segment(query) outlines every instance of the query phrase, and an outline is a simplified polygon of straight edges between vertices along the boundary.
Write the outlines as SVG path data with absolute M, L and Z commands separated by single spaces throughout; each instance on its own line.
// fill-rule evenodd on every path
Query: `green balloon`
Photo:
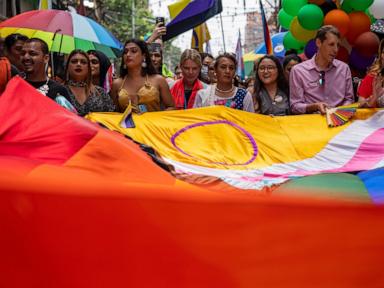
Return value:
M 296 16 L 301 8 L 305 5 L 308 4 L 308 0 L 283 0 L 282 4 L 284 11 L 292 16 Z
M 345 0 L 344 1 L 341 7 L 342 10 L 349 14 L 350 13 L 354 11 L 355 10 L 351 7 L 350 2 L 352 1 Z
M 281 9 L 278 14 L 278 19 L 281 26 L 286 29 L 289 30 L 291 22 L 292 22 L 293 18 L 294 17 L 290 15 L 283 10 L 285 9 Z
M 299 52 L 299 51 L 303 51 L 304 48 L 306 44 L 306 42 L 302 42 L 293 37 L 294 36 L 290 33 L 292 32 L 286 32 L 288 33 L 284 36 L 283 43 L 284 46 L 286 51 L 292 49 L 294 49 Z
M 323 22 L 324 16 L 323 12 L 320 7 L 314 4 L 310 4 L 303 6 L 299 11 L 298 16 L 298 20 L 301 26 L 306 29 L 309 30 L 316 30 L 320 28 L 322 26 Z
M 348 1 L 351 8 L 356 11 L 364 11 L 369 7 L 371 6 L 374 1 L 375 0 L 354 0 L 352 1 Z
M 374 23 L 376 22 L 376 18 L 373 16 L 369 10 L 370 9 L 366 9 L 365 12 L 369 17 L 372 25 Z

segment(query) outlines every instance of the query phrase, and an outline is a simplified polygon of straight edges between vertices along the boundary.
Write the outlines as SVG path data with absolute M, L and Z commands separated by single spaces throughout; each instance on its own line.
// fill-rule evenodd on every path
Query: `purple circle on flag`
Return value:
M 171 138 L 171 142 L 176 149 L 183 154 L 194 159 L 198 159 L 198 158 L 184 151 L 184 150 L 177 146 L 176 142 L 176 138 L 186 131 L 196 127 L 200 127 L 209 125 L 222 124 L 226 124 L 231 126 L 242 132 L 247 138 L 251 144 L 252 148 L 252 155 L 250 159 L 244 163 L 237 163 L 231 164 L 223 162 L 205 161 L 211 164 L 217 164 L 231 166 L 243 166 L 247 165 L 251 163 L 256 159 L 258 152 L 256 141 L 250 133 L 240 126 L 232 122 L 225 120 L 218 120 L 216 121 L 210 121 L 197 123 L 189 125 L 181 129 L 174 134 Z

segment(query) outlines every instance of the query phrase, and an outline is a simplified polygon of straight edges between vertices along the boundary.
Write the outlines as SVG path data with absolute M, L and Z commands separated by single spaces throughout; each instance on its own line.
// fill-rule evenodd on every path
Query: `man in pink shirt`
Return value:
M 335 107 L 349 104 L 354 102 L 354 98 L 351 73 L 348 65 L 341 61 L 335 59 L 340 45 L 340 34 L 336 27 L 330 25 L 326 25 L 319 29 L 316 36 L 316 44 L 318 48 L 318 52 L 310 59 L 294 66 L 291 71 L 290 76 L 290 106 L 293 114 L 301 114 L 319 112 L 324 115 L 326 107 Z

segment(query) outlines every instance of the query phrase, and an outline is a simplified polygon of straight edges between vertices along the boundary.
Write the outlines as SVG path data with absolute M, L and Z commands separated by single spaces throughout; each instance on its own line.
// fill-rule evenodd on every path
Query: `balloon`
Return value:
M 384 18 L 384 1 L 381 0 L 377 0 L 370 6 L 369 10 L 373 16 L 377 19 L 381 19 Z
M 303 50 L 306 43 L 298 40 L 294 38 L 291 32 L 288 32 L 284 37 L 283 43 L 286 50 L 294 49 L 299 53 Z
M 322 9 L 324 15 L 325 15 L 329 12 L 334 9 L 337 9 L 337 5 L 331 0 L 326 0 L 321 6 L 320 4 L 320 8 Z
M 345 0 L 341 6 L 341 9 L 347 13 L 349 13 L 353 12 L 353 9 L 350 4 L 350 1 Z
M 306 42 L 311 39 L 314 38 L 317 32 L 317 30 L 310 30 L 304 29 L 299 23 L 297 15 L 296 17 L 294 17 L 291 23 L 290 30 L 290 31 L 294 37 L 298 40 L 302 42 Z
M 293 19 L 293 16 L 290 15 L 283 10 L 285 9 L 281 9 L 278 14 L 278 19 L 281 26 L 286 29 L 289 30 L 290 25 Z
M 307 4 L 309 5 L 304 5 L 299 11 L 298 16 L 298 20 L 300 24 L 304 29 L 311 30 L 315 30 L 319 29 L 322 25 L 323 23 L 324 15 L 322 11 L 319 7 L 319 6 L 312 4 Z
M 371 24 L 375 23 L 376 22 L 376 18 L 374 18 L 374 16 L 370 13 L 369 8 L 365 10 L 365 12 L 368 16 L 370 18 Z
M 350 22 L 348 33 L 347 32 L 346 37 L 348 41 L 351 45 L 353 45 L 358 36 L 363 33 L 366 32 L 370 31 L 370 24 L 371 26 L 370 18 L 363 12 L 358 11 L 360 12 L 353 12 L 349 14 Z
M 345 11 L 338 9 L 337 9 L 330 11 L 324 18 L 324 25 L 332 25 L 336 27 L 339 31 L 342 37 L 346 35 L 349 29 L 350 23 L 350 19 L 348 15 Z
M 367 8 L 371 6 L 371 4 L 375 1 L 373 0 L 352 0 L 354 1 L 349 1 L 349 5 L 353 10 L 358 11 L 363 11 L 367 9 Z
M 365 71 L 366 69 L 372 65 L 375 59 L 375 56 L 367 57 L 365 57 L 361 55 L 354 49 L 352 49 L 350 56 L 349 62 L 351 65 L 353 67 L 361 71 Z
M 321 5 L 326 1 L 324 0 L 309 0 L 308 3 L 319 5 Z
M 348 51 L 344 46 L 340 46 L 340 47 L 337 54 L 336 59 L 337 59 L 346 63 L 349 63 L 349 55 Z
M 293 16 L 296 16 L 301 8 L 308 3 L 308 0 L 283 0 L 282 4 L 284 11 Z
M 304 50 L 305 56 L 309 59 L 313 57 L 316 53 L 317 52 L 317 48 L 315 39 L 311 39 L 306 45 Z
M 377 54 L 380 43 L 380 40 L 378 36 L 374 33 L 369 31 L 370 32 L 365 32 L 360 35 L 359 35 L 354 44 L 354 49 L 361 55 L 365 57 L 369 57 L 373 55 Z

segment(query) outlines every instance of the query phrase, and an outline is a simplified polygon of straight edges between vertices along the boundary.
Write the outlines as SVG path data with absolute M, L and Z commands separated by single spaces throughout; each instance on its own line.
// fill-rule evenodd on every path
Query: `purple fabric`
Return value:
M 336 59 L 332 63 L 331 67 L 325 70 L 325 81 L 324 85 L 320 85 L 320 71 L 315 62 L 315 57 L 294 66 L 290 73 L 290 103 L 292 114 L 305 114 L 307 105 L 319 102 L 323 102 L 331 107 L 335 107 L 350 104 L 354 102 L 354 98 L 351 73 L 348 65 L 343 62 Z
M 195 16 L 209 9 L 215 4 L 215 0 L 197 0 L 190 2 L 175 18 L 167 25 L 172 25 L 191 17 Z

